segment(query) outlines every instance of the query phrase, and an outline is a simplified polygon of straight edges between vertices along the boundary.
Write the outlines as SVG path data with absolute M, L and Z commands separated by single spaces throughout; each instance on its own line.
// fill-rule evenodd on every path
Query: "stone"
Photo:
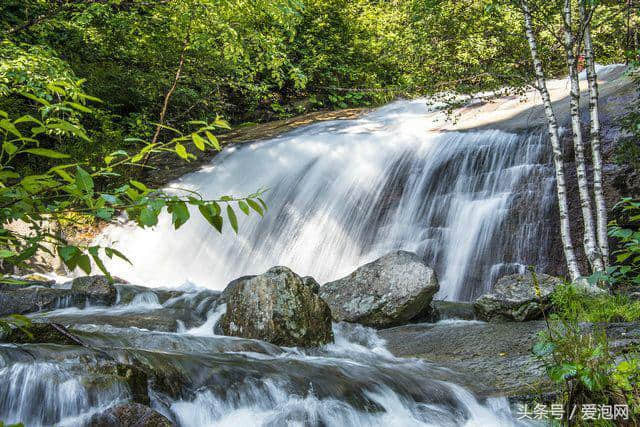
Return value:
M 9 343 L 18 344 L 46 343 L 64 345 L 83 345 L 81 341 L 73 335 L 62 325 L 54 323 L 33 323 L 24 329 L 14 328 L 8 333 L 1 337 L 0 341 Z
M 90 303 L 102 305 L 112 305 L 116 302 L 117 296 L 117 291 L 115 287 L 106 276 L 100 275 L 96 275 L 94 276 L 89 276 L 79 277 L 73 280 L 71 284 L 71 290 L 74 292 L 86 295 Z
M 138 403 L 144 405 L 150 405 L 150 400 L 148 392 L 148 384 L 149 380 L 148 375 L 144 370 L 136 366 L 122 363 L 110 362 L 91 368 L 93 374 L 92 385 L 96 386 L 101 382 L 108 384 L 113 381 L 117 381 L 126 384 L 131 394 L 131 398 L 134 403 Z
M 222 331 L 227 335 L 263 340 L 279 346 L 293 346 L 308 347 L 319 346 L 333 341 L 331 313 L 326 303 L 314 292 L 316 286 L 309 279 L 305 280 L 286 267 L 273 267 L 263 274 L 255 276 L 246 276 L 231 282 L 221 296 L 228 306 L 221 320 Z
M 357 269 L 347 277 L 325 284 L 320 289 L 320 295 L 329 305 L 334 320 L 351 322 L 378 328 L 394 326 L 421 319 L 429 318 L 431 311 L 431 300 L 440 287 L 434 270 L 426 265 L 416 254 L 404 251 L 395 251 Z
M 169 427 L 174 425 L 170 420 L 163 415 L 147 406 L 137 403 L 128 403 L 115 406 L 93 416 L 87 424 L 91 427 L 109 427 L 113 426 L 130 427 Z
M 533 320 L 543 317 L 543 312 L 550 308 L 550 297 L 556 286 L 563 283 L 563 279 L 540 273 L 536 275 L 539 283 L 539 293 L 538 293 L 531 273 L 509 275 L 501 278 L 497 281 L 492 292 L 481 296 L 474 303 L 474 309 L 476 316 L 479 320 L 492 321 L 515 321 L 519 322 Z

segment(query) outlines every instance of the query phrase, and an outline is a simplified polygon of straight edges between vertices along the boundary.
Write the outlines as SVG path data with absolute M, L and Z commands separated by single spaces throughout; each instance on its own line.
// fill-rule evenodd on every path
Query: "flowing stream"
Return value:
M 505 398 L 490 398 L 480 401 L 465 389 L 450 382 L 452 372 L 421 360 L 392 357 L 374 330 L 357 325 L 334 324 L 335 343 L 316 349 L 280 348 L 263 342 L 216 335 L 215 324 L 223 309 L 215 292 L 192 289 L 159 303 L 167 294 L 130 288 L 125 294 L 136 296 L 113 307 L 64 308 L 36 315 L 35 319 L 74 324 L 73 333 L 83 341 L 84 347 L 50 344 L 0 345 L 0 419 L 7 423 L 22 422 L 29 426 L 83 426 L 96 414 L 115 404 L 136 399 L 135 382 L 111 375 L 116 366 L 138 366 L 153 374 L 141 384 L 150 397 L 149 405 L 180 426 L 487 426 L 511 426 L 517 424 Z M 137 327 L 117 327 L 109 325 L 109 316 L 130 322 L 152 316 L 174 318 L 177 310 L 194 313 L 208 320 L 199 326 L 182 326 L 179 332 L 159 332 Z M 119 285 L 120 294 L 124 296 L 128 286 Z

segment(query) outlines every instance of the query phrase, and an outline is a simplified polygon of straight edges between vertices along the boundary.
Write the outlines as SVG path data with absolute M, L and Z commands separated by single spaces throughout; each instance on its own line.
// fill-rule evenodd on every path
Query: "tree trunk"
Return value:
M 590 142 L 591 146 L 593 167 L 594 195 L 596 218 L 596 229 L 599 249 L 601 253 L 604 266 L 607 267 L 609 260 L 609 249 L 607 231 L 607 210 L 603 192 L 601 140 L 600 132 L 599 109 L 599 91 L 595 66 L 595 58 L 591 36 L 591 14 L 586 13 L 584 0 L 579 1 L 580 13 L 580 20 L 585 32 L 584 36 L 586 68 L 589 91 L 590 127 Z
M 567 268 L 571 279 L 577 280 L 581 275 L 575 254 L 570 232 L 570 225 L 568 211 L 567 195 L 564 168 L 563 152 L 560 142 L 557 120 L 553 110 L 550 96 L 547 87 L 543 67 L 538 53 L 537 44 L 533 29 L 531 14 L 527 0 L 521 0 L 520 3 L 525 19 L 526 34 L 530 49 L 535 71 L 537 88 L 541 96 L 548 125 L 548 132 L 552 147 L 556 181 L 556 185 L 560 222 L 560 231 Z
M 579 76 L 577 68 L 577 62 L 574 52 L 577 43 L 572 28 L 572 13 L 570 0 L 565 0 L 563 9 L 564 33 L 564 46 L 571 85 L 570 98 L 570 110 L 577 177 L 584 229 L 583 241 L 585 254 L 593 271 L 602 271 L 604 267 L 601 254 L 597 244 L 587 173 L 584 152 L 584 146 L 580 116 L 580 93 Z

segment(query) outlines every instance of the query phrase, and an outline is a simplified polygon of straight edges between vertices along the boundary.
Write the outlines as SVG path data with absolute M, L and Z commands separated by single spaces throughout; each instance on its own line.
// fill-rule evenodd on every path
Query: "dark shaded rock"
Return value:
M 90 276 L 80 277 L 73 280 L 71 286 L 71 290 L 76 293 L 86 295 L 90 303 L 102 305 L 112 305 L 116 302 L 117 292 L 115 287 L 106 276 L 97 275 L 95 276 Z
M 0 288 L 0 317 L 12 314 L 23 314 L 46 310 L 52 310 L 57 308 L 84 304 L 86 298 L 82 295 L 74 293 L 67 289 L 59 289 L 36 286 L 24 287 L 16 287 L 13 285 L 9 287 L 2 285 Z
M 114 381 L 118 381 L 127 385 L 131 394 L 133 402 L 148 406 L 150 402 L 148 391 L 148 376 L 146 372 L 138 367 L 121 363 L 111 362 L 90 368 L 94 374 L 92 381 L 94 386 L 98 386 L 102 382 L 108 384 Z
M 47 343 L 65 345 L 83 345 L 80 339 L 71 334 L 65 327 L 59 324 L 51 323 L 33 323 L 24 329 L 14 328 L 11 332 L 0 339 L 0 341 L 17 344 Z
M 489 321 L 527 321 L 541 318 L 543 314 L 543 309 L 547 309 L 551 294 L 556 286 L 563 283 L 562 279 L 544 274 L 537 274 L 539 286 L 539 295 L 530 272 L 525 274 L 516 274 L 503 277 L 497 281 L 492 293 L 483 295 L 474 302 L 474 310 L 478 319 Z
M 94 415 L 88 423 L 89 427 L 110 427 L 114 426 L 131 427 L 169 427 L 174 425 L 170 420 L 158 412 L 146 406 L 136 403 L 128 403 L 110 408 L 99 414 Z
M 259 339 L 278 345 L 291 346 L 319 346 L 332 341 L 331 313 L 327 305 L 313 290 L 313 286 L 308 286 L 309 280 L 305 280 L 286 267 L 274 267 L 261 275 L 234 280 L 223 293 L 227 306 L 227 310 L 221 321 L 221 326 L 225 334 L 240 337 Z
M 333 282 L 327 283 L 320 288 L 320 295 L 329 305 L 334 320 L 351 322 L 376 327 L 386 327 L 406 323 L 414 319 L 428 317 L 431 311 L 430 305 L 433 295 L 440 289 L 434 270 L 429 267 L 415 254 L 403 251 L 395 251 L 359 268 L 348 276 Z
M 115 287 L 108 280 L 105 276 L 89 276 L 76 279 L 66 286 L 56 287 L 50 282 L 30 282 L 26 285 L 6 284 L 0 284 L 0 317 L 12 314 L 24 314 L 41 311 L 46 311 L 73 306 L 82 307 L 88 302 L 92 304 L 103 305 L 111 305 L 115 303 L 117 294 Z
M 475 315 L 473 303 L 465 302 L 444 301 L 440 300 L 441 301 L 433 301 L 432 303 L 435 321 L 451 319 L 471 320 L 475 320 Z

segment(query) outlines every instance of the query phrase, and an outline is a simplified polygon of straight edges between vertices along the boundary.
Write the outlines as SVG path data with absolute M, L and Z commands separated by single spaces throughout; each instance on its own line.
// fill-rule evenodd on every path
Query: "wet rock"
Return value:
M 434 315 L 433 317 L 435 321 L 454 319 L 467 320 L 475 320 L 474 304 L 467 302 L 444 301 L 440 300 L 441 301 L 433 301 L 432 303 Z
M 74 336 L 62 325 L 53 323 L 34 323 L 23 329 L 15 328 L 9 333 L 0 338 L 0 341 L 9 343 L 18 344 L 47 343 L 65 345 L 82 345 L 81 340 Z
M 227 310 L 220 323 L 225 334 L 247 338 L 260 339 L 277 345 L 306 347 L 323 345 L 333 340 L 331 325 L 331 313 L 326 303 L 315 293 L 313 284 L 309 286 L 310 281 L 302 278 L 286 267 L 273 267 L 262 275 L 245 277 L 231 282 L 228 288 L 222 293 L 227 305 Z
M 467 387 L 480 396 L 508 396 L 524 394 L 533 390 L 545 390 L 552 389 L 553 385 L 548 379 L 542 366 L 533 356 L 531 349 L 537 339 L 539 332 L 545 329 L 544 321 L 537 321 L 517 323 L 487 323 L 475 321 L 460 321 L 451 323 L 423 324 L 407 325 L 379 331 L 380 337 L 384 339 L 390 352 L 399 357 L 420 358 L 451 370 L 448 380 Z
M 99 414 L 94 415 L 87 424 L 91 427 L 110 427 L 114 426 L 131 427 L 169 427 L 174 425 L 170 420 L 163 415 L 147 406 L 142 405 L 138 403 L 128 403 L 110 408 Z
M 98 275 L 94 276 L 87 276 L 74 279 L 71 284 L 71 290 L 76 293 L 85 295 L 90 303 L 101 305 L 112 305 L 116 302 L 117 292 L 115 287 L 106 276 Z
M 121 363 L 111 362 L 90 368 L 94 375 L 91 381 L 93 387 L 99 387 L 101 383 L 108 387 L 115 381 L 126 384 L 131 394 L 132 401 L 144 405 L 150 405 L 150 400 L 148 390 L 148 376 L 146 372 L 140 368 L 135 366 Z
M 86 301 L 85 295 L 75 293 L 67 289 L 59 289 L 37 286 L 21 287 L 0 285 L 0 317 L 12 314 L 23 314 L 76 305 L 78 306 L 83 305 Z
M 550 296 L 556 286 L 563 283 L 562 279 L 544 274 L 537 274 L 539 289 L 538 295 L 531 273 L 506 276 L 498 280 L 492 292 L 482 296 L 474 302 L 474 310 L 478 319 L 489 321 L 527 321 L 541 318 L 543 314 L 543 309 L 548 309 Z
M 176 332 L 181 324 L 188 328 L 196 326 L 205 320 L 195 315 L 194 311 L 164 308 L 154 309 L 154 310 L 131 312 L 114 311 L 110 313 L 109 310 L 84 312 L 68 313 L 45 315 L 48 320 L 67 325 L 85 325 L 89 324 L 98 325 L 109 325 L 120 328 L 134 327 L 151 331 L 172 332 Z
M 374 327 L 386 327 L 406 323 L 417 318 L 427 318 L 431 312 L 430 304 L 433 296 L 440 288 L 434 270 L 429 267 L 415 254 L 403 251 L 396 251 L 361 267 L 348 276 L 333 282 L 327 283 L 320 288 L 320 295 L 329 305 L 334 320 L 352 322 Z
M 30 281 L 23 285 L 11 283 L 0 283 L 0 317 L 12 314 L 24 314 L 42 311 L 49 311 L 57 308 L 74 307 L 82 307 L 88 303 L 102 305 L 111 305 L 115 303 L 117 294 L 115 287 L 111 284 L 105 276 L 90 276 L 75 279 L 70 283 L 60 286 L 56 286 L 50 282 L 34 282 Z

